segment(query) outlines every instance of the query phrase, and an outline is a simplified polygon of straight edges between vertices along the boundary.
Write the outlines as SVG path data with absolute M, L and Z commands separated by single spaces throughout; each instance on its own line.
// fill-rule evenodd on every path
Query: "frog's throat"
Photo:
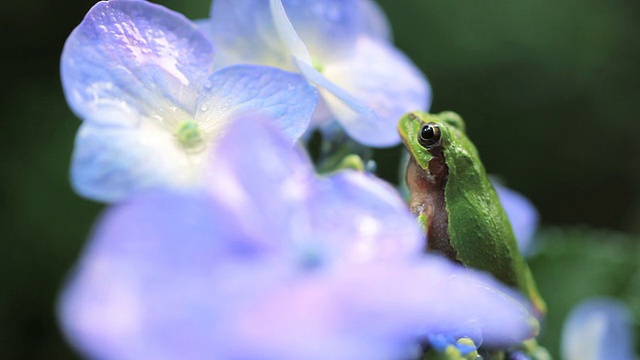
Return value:
M 406 174 L 406 181 L 411 192 L 410 209 L 417 216 L 427 216 L 426 241 L 425 251 L 430 252 L 439 252 L 451 260 L 458 262 L 457 253 L 451 244 L 448 229 L 448 213 L 446 207 L 445 191 L 449 170 L 446 164 L 443 150 L 439 147 L 429 151 L 434 156 L 429 160 L 427 169 L 421 168 L 413 156 L 411 157 Z

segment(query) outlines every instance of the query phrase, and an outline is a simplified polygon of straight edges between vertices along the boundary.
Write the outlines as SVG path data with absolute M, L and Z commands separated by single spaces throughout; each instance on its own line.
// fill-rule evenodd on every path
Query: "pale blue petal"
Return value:
M 201 18 L 203 19 L 198 19 L 192 20 L 192 21 L 201 32 L 208 38 L 213 42 L 213 38 L 210 38 L 212 30 L 211 29 L 212 24 L 211 23 L 211 19 L 209 18 Z
M 264 64 L 288 69 L 292 69 L 289 57 L 291 50 L 284 47 L 279 37 L 267 0 L 215 0 L 211 9 L 212 29 L 212 36 L 220 51 L 217 67 L 238 63 Z M 299 36 L 314 56 L 325 61 L 346 56 L 350 53 L 356 38 L 363 31 L 373 28 L 380 30 L 377 25 L 371 25 L 379 22 L 380 18 L 374 11 L 367 11 L 364 18 L 359 12 L 359 8 L 370 10 L 371 6 L 362 5 L 357 0 L 317 0 L 312 2 L 296 0 L 277 1 L 277 3 L 284 6 L 285 14 L 277 16 L 275 21 L 279 26 L 290 21 L 294 25 L 287 34 L 281 34 L 286 45 L 292 45 L 287 39 Z
M 494 181 L 493 184 L 504 209 L 509 219 L 520 250 L 525 255 L 530 254 L 532 249 L 532 243 L 539 221 L 539 216 L 537 211 L 533 205 L 525 196 Z
M 327 63 L 322 73 L 352 96 L 365 102 L 377 114 L 377 119 L 371 119 L 344 111 L 342 103 L 329 97 L 328 104 L 351 137 L 366 145 L 378 147 L 390 146 L 399 143 L 400 139 L 396 129 L 398 120 L 407 112 L 417 110 L 427 111 L 431 102 L 431 89 L 425 77 L 413 63 L 402 53 L 391 45 L 368 37 L 360 37 L 355 45 L 353 56 L 342 61 Z M 341 95 L 335 94 L 342 101 Z
M 219 50 L 215 64 L 217 68 L 240 63 L 269 65 L 292 70 L 288 53 L 279 38 L 270 13 L 268 0 L 214 0 L 210 13 L 211 23 L 210 31 L 211 37 Z
M 293 57 L 294 62 L 302 74 L 311 82 L 323 88 L 320 92 L 324 102 L 329 108 L 334 118 L 340 122 L 350 136 L 355 138 L 353 133 L 350 131 L 350 127 L 364 126 L 357 123 L 362 122 L 366 124 L 371 138 L 364 142 L 357 138 L 355 139 L 366 145 L 371 145 L 367 142 L 379 143 L 378 137 L 389 137 L 384 132 L 386 126 L 378 117 L 374 110 L 361 100 L 356 98 L 312 67 L 303 61 Z
M 287 39 L 299 36 L 314 57 L 324 62 L 348 56 L 351 52 L 356 39 L 362 30 L 364 20 L 359 12 L 358 0 L 316 0 L 311 2 L 302 0 L 270 0 L 275 23 L 280 31 L 280 26 L 290 21 L 292 25 L 286 33 L 280 32 L 281 37 L 288 46 L 292 54 L 302 59 L 295 49 Z M 284 5 L 285 14 L 274 13 L 273 8 L 280 4 Z
M 369 0 L 359 0 L 357 3 L 358 9 L 358 13 L 360 13 L 363 19 L 362 34 L 383 41 L 392 41 L 392 31 L 387 16 L 376 2 Z
M 271 14 L 280 38 L 286 46 L 288 53 L 289 54 L 308 65 L 312 65 L 312 58 L 306 46 L 294 28 L 288 17 L 281 0 L 269 0 Z
M 238 310 L 260 299 L 259 295 L 274 285 L 274 279 L 280 279 L 281 269 L 255 259 L 255 248 L 234 240 L 246 238 L 235 218 L 203 194 L 186 195 L 157 192 L 134 197 L 113 209 L 103 218 L 61 298 L 59 314 L 65 332 L 74 345 L 91 358 L 108 359 L 198 359 L 229 358 L 222 345 L 230 341 L 237 344 L 242 341 L 227 329 L 239 317 Z
M 211 44 L 191 22 L 184 17 L 161 6 L 144 1 L 123 1 L 99 2 L 91 9 L 83 21 L 68 38 L 63 51 L 61 62 L 61 73 L 63 86 L 67 100 L 78 116 L 86 120 L 96 118 L 110 124 L 119 123 L 120 119 L 108 119 L 99 115 L 103 111 L 114 112 L 114 108 L 126 113 L 138 113 L 142 115 L 163 118 L 176 107 L 189 114 L 195 113 L 197 93 L 203 81 L 212 69 L 213 53 Z
M 562 354 L 564 360 L 599 360 L 603 359 L 630 360 L 638 359 L 634 353 L 634 335 L 632 315 L 627 307 L 619 300 L 607 298 L 592 298 L 583 301 L 574 308 L 565 322 L 562 335 Z
M 409 330 L 420 329 L 419 334 L 446 334 L 459 337 L 468 336 L 488 346 L 507 346 L 517 344 L 535 335 L 538 329 L 537 323 L 528 310 L 520 294 L 481 272 L 464 268 L 445 259 L 432 255 L 425 255 L 418 261 L 408 261 L 402 264 L 374 262 L 358 267 L 351 267 L 349 274 L 341 274 L 335 280 L 339 288 L 333 291 L 345 300 L 343 307 L 351 311 L 352 323 L 356 329 L 366 329 L 371 332 L 397 333 L 409 337 Z
M 180 149 L 172 134 L 153 124 L 143 124 L 137 127 L 107 126 L 86 122 L 81 127 L 76 136 L 71 168 L 71 182 L 76 192 L 85 197 L 100 201 L 111 202 L 122 199 L 137 189 L 153 186 L 173 186 L 188 185 L 196 176 L 197 168 L 189 166 L 190 161 L 202 155 L 195 154 L 191 155 Z
M 405 261 L 420 254 L 424 247 L 424 238 L 421 234 L 414 217 L 408 210 L 405 203 L 393 187 L 372 175 L 361 172 L 346 170 L 323 179 L 317 186 L 320 190 L 311 201 L 313 212 L 314 230 L 318 235 L 318 247 L 323 248 L 332 263 L 376 261 Z M 330 237 L 321 235 L 331 233 Z
M 275 127 L 279 129 L 292 140 L 299 138 L 307 129 L 318 100 L 317 91 L 302 76 L 271 67 L 261 66 L 237 65 L 224 68 L 217 71 L 206 81 L 199 98 L 196 118 L 204 130 L 213 130 L 221 127 L 239 118 L 250 117 L 258 117 L 268 121 Z
M 311 195 L 315 177 L 311 163 L 307 156 L 293 141 L 273 126 L 259 117 L 245 117 L 233 122 L 224 136 L 218 143 L 212 156 L 213 160 L 208 165 L 204 182 L 217 199 L 235 212 L 240 217 L 247 219 L 247 226 L 255 234 L 264 233 L 267 228 L 273 233 L 286 234 L 290 237 L 307 235 L 311 232 L 306 201 Z M 282 236 L 277 239 L 281 247 L 283 242 L 288 242 L 287 237 Z

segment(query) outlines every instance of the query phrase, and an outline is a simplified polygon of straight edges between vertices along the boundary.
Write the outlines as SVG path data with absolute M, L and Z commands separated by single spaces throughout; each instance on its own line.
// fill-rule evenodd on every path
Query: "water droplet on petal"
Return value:
M 208 90 L 211 89 L 213 84 L 212 83 L 210 80 L 207 80 L 204 84 L 204 88 Z
M 208 110 L 208 106 L 206 104 L 202 104 L 200 108 L 201 111 L 204 112 Z
M 220 110 L 223 111 L 224 111 L 228 110 L 231 106 L 231 99 L 229 98 L 227 98 L 223 103 Z

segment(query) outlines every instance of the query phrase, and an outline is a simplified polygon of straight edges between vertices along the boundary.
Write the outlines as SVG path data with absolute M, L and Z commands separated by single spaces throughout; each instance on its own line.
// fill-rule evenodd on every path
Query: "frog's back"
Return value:
M 460 138 L 453 145 L 446 147 L 445 156 L 456 161 L 448 161 L 448 177 L 445 189 L 447 201 L 446 207 L 449 215 L 449 230 L 450 240 L 456 251 L 457 260 L 469 267 L 486 270 L 503 282 L 517 288 L 531 299 L 534 305 L 540 313 L 546 312 L 546 307 L 538 292 L 530 271 L 519 250 L 509 221 L 495 190 L 489 180 L 475 147 L 464 134 L 459 134 Z

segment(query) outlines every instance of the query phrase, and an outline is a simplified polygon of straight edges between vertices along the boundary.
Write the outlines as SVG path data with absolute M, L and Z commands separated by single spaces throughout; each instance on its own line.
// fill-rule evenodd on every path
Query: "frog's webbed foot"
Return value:
M 474 360 L 481 359 L 478 355 L 477 347 L 472 339 L 465 337 L 460 338 L 456 340 L 441 336 L 429 337 L 429 349 L 426 351 L 422 360 Z

